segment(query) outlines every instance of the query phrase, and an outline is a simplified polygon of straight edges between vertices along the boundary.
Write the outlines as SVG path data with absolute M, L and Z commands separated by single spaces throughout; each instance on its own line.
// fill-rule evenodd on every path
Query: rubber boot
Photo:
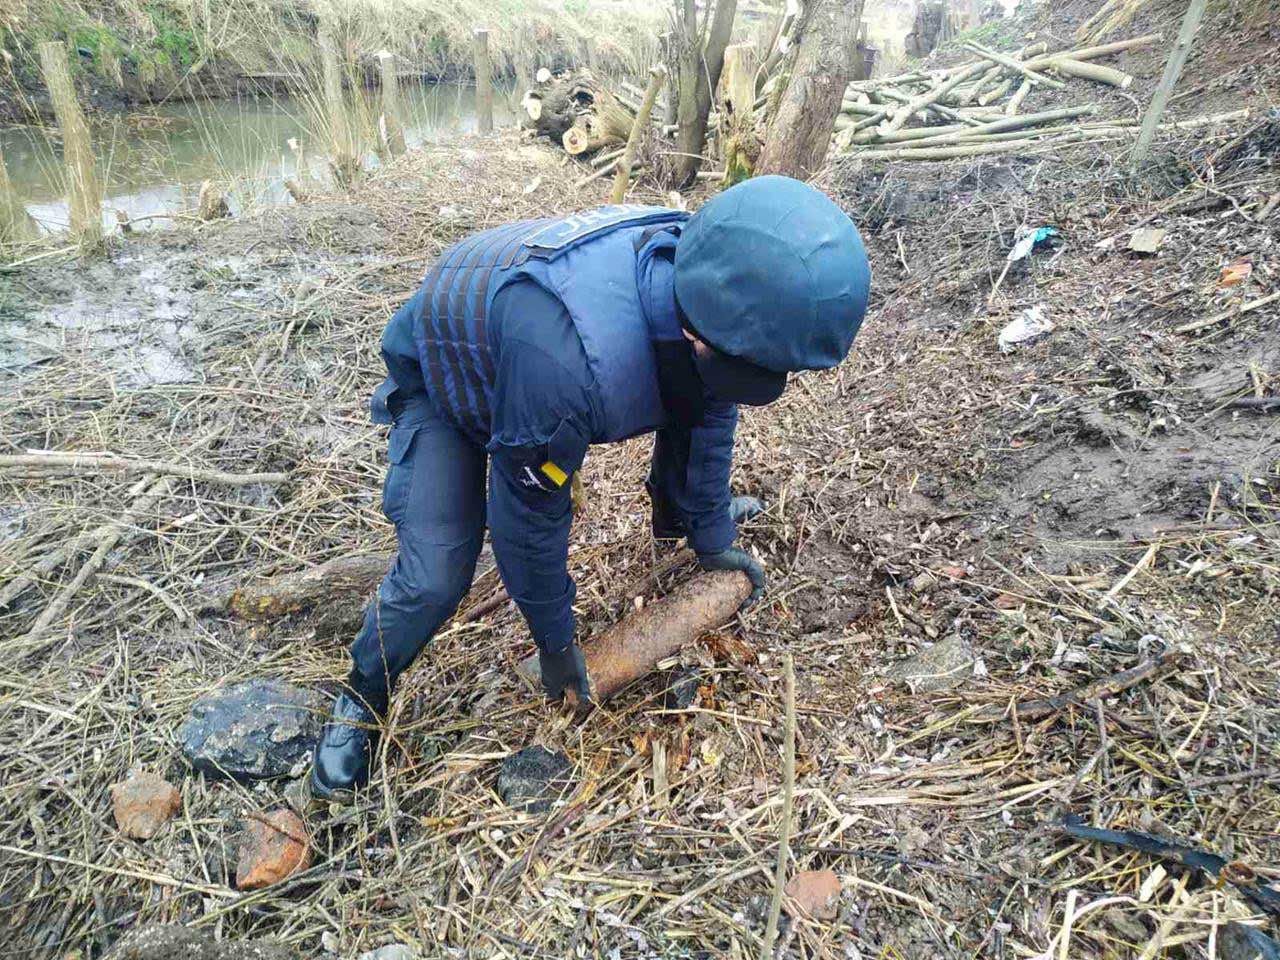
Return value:
M 323 729 L 314 749 L 311 777 L 312 794 L 320 798 L 331 800 L 345 797 L 367 784 L 379 737 L 380 713 L 386 713 L 386 697 L 362 697 L 356 684 L 352 684 L 349 691 L 345 690 L 336 699 L 331 718 Z

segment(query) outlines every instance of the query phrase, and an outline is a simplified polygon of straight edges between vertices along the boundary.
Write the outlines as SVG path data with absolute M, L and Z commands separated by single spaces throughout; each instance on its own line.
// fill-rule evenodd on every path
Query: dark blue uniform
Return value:
M 417 294 L 394 315 L 383 334 L 382 349 L 389 375 L 372 400 L 374 421 L 391 424 L 382 510 L 395 525 L 399 550 L 352 647 L 353 667 L 363 689 L 389 688 L 452 613 L 470 586 L 487 524 L 502 579 L 541 648 L 557 653 L 573 642 L 575 586 L 566 569 L 571 513 L 568 477 L 579 468 L 589 445 L 652 430 L 657 433 L 648 488 L 668 533 L 686 533 L 695 552 L 706 555 L 727 549 L 736 538 L 728 486 L 737 408 L 704 395 L 674 414 L 662 400 L 656 343 L 688 350 L 675 325 L 673 249 L 682 218 L 672 211 L 636 212 L 583 236 L 549 235 L 543 224 L 517 225 L 469 239 L 442 256 Z M 501 260 L 532 235 L 536 239 L 572 253 L 519 263 Z M 687 380 L 675 392 L 702 389 Z M 587 274 L 598 283 L 582 289 Z
M 612 206 L 552 219 L 514 223 L 474 235 L 442 252 L 414 297 L 392 319 L 382 341 L 389 377 L 373 398 L 374 419 L 391 425 L 383 510 L 395 525 L 400 549 L 353 646 L 353 673 L 316 745 L 310 783 L 318 796 L 334 798 L 366 783 L 376 751 L 377 731 L 393 683 L 453 611 L 470 584 L 487 524 L 501 575 L 538 641 L 543 690 L 554 699 L 571 693 L 582 704 L 593 697 L 586 658 L 574 640 L 574 584 L 565 571 L 571 514 L 570 481 L 590 446 L 656 432 L 650 490 L 655 534 L 688 537 L 704 570 L 739 571 L 752 582 L 748 605 L 763 595 L 767 580 L 761 564 L 736 546 L 733 513 L 746 517 L 763 508 L 749 496 L 731 502 L 728 483 L 737 413 L 734 403 L 765 405 L 779 397 L 791 372 L 832 367 L 847 354 L 866 311 L 870 272 L 858 230 L 830 199 L 798 180 L 766 176 L 748 180 L 712 198 L 694 215 L 658 207 Z

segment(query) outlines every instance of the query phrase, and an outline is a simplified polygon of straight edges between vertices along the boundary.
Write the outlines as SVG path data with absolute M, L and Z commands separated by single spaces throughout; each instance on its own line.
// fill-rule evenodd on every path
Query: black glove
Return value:
M 575 693 L 580 706 L 585 706 L 590 700 L 590 690 L 585 659 L 580 648 L 573 642 L 558 654 L 539 648 L 539 661 L 542 683 L 547 696 L 554 701 L 562 697 L 567 687 Z
M 730 506 L 730 514 L 733 520 L 737 523 L 749 522 L 765 511 L 765 507 L 762 501 L 755 497 L 749 496 L 736 496 L 731 499 Z
M 766 586 L 766 577 L 762 566 L 752 557 L 740 548 L 731 547 L 723 551 L 711 554 L 698 554 L 698 560 L 702 568 L 708 571 L 731 570 L 739 570 L 747 575 L 753 586 L 753 590 L 740 609 L 745 610 L 758 601 L 763 594 Z

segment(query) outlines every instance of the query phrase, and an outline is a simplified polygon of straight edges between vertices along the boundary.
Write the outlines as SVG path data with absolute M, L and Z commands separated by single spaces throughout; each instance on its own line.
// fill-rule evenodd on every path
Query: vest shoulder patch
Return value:
M 602 207 L 569 215 L 552 223 L 533 233 L 524 240 L 524 245 L 537 252 L 554 253 L 567 249 L 594 235 L 625 225 L 638 225 L 665 221 L 674 222 L 685 220 L 689 214 L 669 208 L 645 205 L 623 204 Z

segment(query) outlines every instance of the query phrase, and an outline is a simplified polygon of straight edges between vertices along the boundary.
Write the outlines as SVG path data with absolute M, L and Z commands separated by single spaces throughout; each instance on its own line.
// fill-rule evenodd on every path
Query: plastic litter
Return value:
M 1034 248 L 1053 236 L 1057 235 L 1058 231 L 1052 226 L 1043 226 L 1033 229 L 1023 229 L 1007 257 L 1008 262 L 1014 262 L 1025 258 L 1030 255 Z
M 1017 344 L 1025 343 L 1054 330 L 1054 324 L 1046 317 L 1044 305 L 1038 305 L 1026 310 L 1002 329 L 998 338 L 999 349 L 1003 353 L 1010 353 Z

